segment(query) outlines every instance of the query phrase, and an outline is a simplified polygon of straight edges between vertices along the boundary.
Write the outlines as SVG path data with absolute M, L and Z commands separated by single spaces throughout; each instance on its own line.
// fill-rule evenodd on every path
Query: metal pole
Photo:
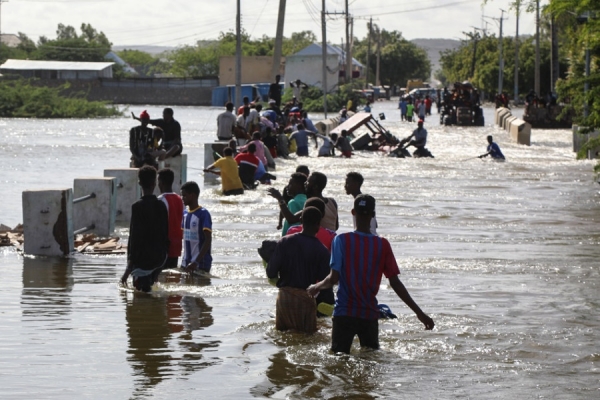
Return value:
M 274 50 L 272 70 L 272 78 L 274 81 L 275 76 L 279 74 L 282 52 L 282 43 L 284 27 L 285 14 L 286 4 L 286 0 L 279 0 L 279 10 L 276 31 L 275 45 Z
M 326 0 L 322 0 L 322 55 L 322 82 L 323 100 L 324 118 L 327 119 L 327 69 L 327 52 L 326 29 L 326 6 L 325 4 Z
M 500 24 L 499 39 L 499 63 L 498 86 L 498 94 L 501 94 L 503 89 L 503 63 L 504 65 L 503 58 L 503 16 L 504 10 L 501 10 Z
M 381 45 L 381 29 L 378 28 L 377 33 L 377 46 L 376 67 L 376 73 L 375 82 L 376 86 L 380 86 L 380 65 Z
M 346 39 L 346 55 L 345 78 L 345 82 L 348 83 L 352 80 L 352 62 L 350 52 L 351 52 L 350 47 L 350 24 L 349 7 L 348 0 L 345 0 L 345 10 L 346 32 L 345 31 Z
M 236 110 L 242 103 L 242 90 L 241 85 L 242 81 L 241 76 L 241 14 L 241 0 L 237 0 L 236 25 L 236 69 L 235 78 L 236 82 L 235 95 L 235 104 Z
M 536 0 L 536 33 L 535 62 L 534 89 L 537 95 L 540 96 L 540 9 L 539 5 L 540 1 Z
M 369 70 L 370 66 L 369 62 L 371 50 L 371 45 L 372 25 L 372 16 L 369 21 L 368 43 L 367 55 L 366 68 L 366 73 L 365 88 L 368 88 L 369 80 Z
M 515 61 L 514 84 L 514 102 L 516 106 L 519 101 L 519 27 L 520 7 L 521 3 L 520 0 L 515 3 L 516 9 L 516 22 L 515 45 Z
M 96 197 L 96 195 L 95 193 L 91 193 L 91 194 L 74 199 L 73 200 L 73 204 L 76 204 L 87 200 L 92 199 Z
M 589 44 L 590 43 L 586 44 L 585 57 L 585 70 L 584 93 L 584 118 L 587 118 L 589 114 L 589 107 L 588 103 L 587 96 L 589 89 L 590 64 L 590 53 Z

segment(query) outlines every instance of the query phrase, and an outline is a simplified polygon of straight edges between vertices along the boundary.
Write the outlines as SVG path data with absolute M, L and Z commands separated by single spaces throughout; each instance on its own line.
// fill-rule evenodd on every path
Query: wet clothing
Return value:
M 204 233 L 205 231 L 212 232 L 212 222 L 210 213 L 204 208 L 200 206 L 193 210 L 185 210 L 182 226 L 184 239 L 184 253 L 182 259 L 182 266 L 185 267 L 197 260 L 199 270 L 210 271 L 212 263 L 211 249 L 209 249 L 202 260 L 198 260 L 201 249 L 206 239 Z
M 225 156 L 216 161 L 213 165 L 220 170 L 221 181 L 222 189 L 223 193 L 227 195 L 230 191 L 241 189 L 243 194 L 243 185 L 239 175 L 238 166 L 237 162 L 230 156 Z
M 501 151 L 498 145 L 494 142 L 492 142 L 492 143 L 488 145 L 487 150 L 492 158 L 497 159 L 505 159 L 505 157 Z
M 167 121 L 162 118 L 160 119 L 150 120 L 149 124 L 160 127 L 164 132 L 163 144 L 164 148 L 168 151 L 174 144 L 180 145 L 182 149 L 181 128 L 179 122 L 173 119 Z M 174 156 L 181 154 L 182 150 L 180 151 L 173 155 Z
M 308 156 L 308 141 L 310 132 L 305 130 L 299 130 L 292 133 L 289 139 L 296 141 L 297 148 L 296 153 L 298 156 Z
M 255 187 L 255 173 L 259 165 L 259 160 L 254 154 L 248 153 L 239 153 L 234 159 L 238 165 L 239 176 L 245 188 L 249 188 L 251 189 Z
M 310 333 L 316 332 L 316 303 L 322 301 L 333 302 L 333 289 L 323 290 L 316 300 L 307 295 L 306 288 L 312 284 L 324 279 L 329 273 L 329 252 L 316 237 L 300 233 L 280 238 L 267 266 L 267 276 L 272 279 L 279 277 L 277 285 L 280 289 L 277 301 L 276 322 L 276 328 L 280 330 L 294 329 Z
M 130 233 L 127 250 L 127 257 L 128 269 L 132 271 L 135 288 L 149 293 L 158 276 L 167 259 L 169 250 L 169 224 L 167 210 L 163 202 L 157 199 L 156 195 L 146 195 L 132 205 L 132 215 L 130 223 Z
M 335 353 L 341 352 L 349 354 L 353 340 L 355 335 L 358 335 L 361 347 L 367 347 L 373 349 L 379 349 L 378 326 L 378 320 L 366 320 L 359 318 L 342 316 L 338 316 L 332 318 L 332 343 L 331 350 Z
M 428 134 L 426 129 L 421 127 L 414 130 L 412 135 L 414 138 L 415 143 L 415 147 L 425 147 L 427 142 L 427 136 Z
M 318 156 L 320 157 L 333 155 L 334 147 L 335 147 L 333 141 L 327 136 L 319 134 L 315 135 L 322 140 L 323 140 L 323 144 L 321 146 L 318 151 Z

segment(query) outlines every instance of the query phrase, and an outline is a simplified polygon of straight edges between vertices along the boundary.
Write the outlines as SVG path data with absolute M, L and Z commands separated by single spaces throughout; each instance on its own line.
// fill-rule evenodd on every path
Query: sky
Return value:
M 40 36 L 55 39 L 57 24 L 72 25 L 78 30 L 82 23 L 90 23 L 96 30 L 104 32 L 113 45 L 142 45 L 173 46 L 192 45 L 199 40 L 216 39 L 220 32 L 234 31 L 236 20 L 236 0 L 88 0 L 1 0 L 1 33 L 24 33 L 36 42 Z M 503 36 L 515 36 L 516 13 L 508 7 L 512 0 L 491 0 L 482 8 L 483 0 L 348 0 L 350 13 L 354 18 L 354 37 L 363 38 L 367 35 L 367 20 L 372 17 L 373 23 L 384 29 L 400 31 L 406 39 L 431 38 L 464 39 L 464 32 L 473 32 L 474 28 L 484 28 L 498 36 L 498 21 L 502 9 L 506 10 L 503 31 Z M 275 37 L 279 0 L 241 0 L 242 28 L 255 39 L 265 35 Z M 320 14 L 323 0 L 287 0 L 284 35 L 288 37 L 294 32 L 310 30 L 321 40 Z M 344 11 L 346 0 L 326 0 L 326 9 L 330 14 L 327 19 L 327 38 L 329 42 L 340 43 L 345 36 L 345 24 L 342 15 L 332 14 Z M 533 34 L 535 29 L 534 15 L 523 12 L 519 24 L 520 34 Z

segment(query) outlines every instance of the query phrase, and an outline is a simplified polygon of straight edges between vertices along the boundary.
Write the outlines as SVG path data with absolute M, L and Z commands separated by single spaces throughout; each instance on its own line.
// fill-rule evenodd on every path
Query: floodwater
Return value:
M 405 284 L 416 301 L 437 322 L 434 331 L 426 331 L 383 280 L 378 301 L 388 304 L 400 318 L 380 322 L 381 351 L 360 351 L 356 341 L 350 356 L 334 356 L 328 352 L 331 320 L 323 319 L 315 336 L 278 332 L 274 329 L 275 289 L 267 283 L 256 249 L 262 240 L 277 238 L 277 204 L 262 188 L 236 198 L 221 198 L 218 186 L 205 185 L 199 201 L 213 214 L 213 278 L 188 278 L 174 273 L 163 276 L 159 289 L 149 295 L 119 289 L 117 282 L 125 266 L 125 256 L 93 256 L 77 254 L 65 259 L 23 256 L 10 248 L 0 248 L 0 267 L 3 272 L 0 287 L 0 381 L 1 398 L 175 398 L 367 399 L 372 398 L 512 398 L 585 399 L 598 397 L 600 390 L 600 303 L 599 296 L 600 188 L 592 175 L 593 161 L 575 161 L 569 130 L 533 131 L 531 147 L 514 144 L 505 132 L 493 127 L 493 110 L 486 109 L 486 128 L 439 127 L 435 115 L 428 121 L 429 147 L 436 159 L 392 159 L 360 152 L 353 159 L 302 159 L 311 169 L 328 174 L 326 193 L 340 204 L 340 232 L 352 230 L 351 198 L 343 192 L 345 173 L 359 170 L 367 179 L 362 190 L 376 197 L 379 233 L 391 241 Z M 82 120 L 0 120 L 0 193 L 0 222 L 13 226 L 21 221 L 21 192 L 28 189 L 72 187 L 74 177 L 102 176 L 104 169 L 128 165 L 127 129 L 136 124 L 128 118 Z M 178 107 L 174 115 L 182 124 L 189 179 L 202 182 L 203 143 L 215 139 L 217 108 Z M 381 102 L 373 110 L 374 114 L 385 112 L 387 119 L 381 123 L 402 138 L 415 126 L 400 123 L 395 102 Z M 493 134 L 509 161 L 503 163 L 472 158 L 485 151 L 487 134 Z M 298 161 L 279 161 L 275 186 L 281 189 Z M 137 113 L 147 108 L 152 117 L 160 116 L 160 107 L 130 107 Z M 128 229 L 121 227 L 116 232 L 126 238 Z

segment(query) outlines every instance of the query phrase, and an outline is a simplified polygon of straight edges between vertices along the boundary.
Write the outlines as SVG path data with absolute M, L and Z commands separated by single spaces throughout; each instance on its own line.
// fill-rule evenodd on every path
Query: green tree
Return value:
M 82 33 L 78 35 L 74 27 L 66 25 L 59 24 L 56 32 L 57 36 L 54 41 L 42 36 L 38 42 L 38 48 L 32 57 L 42 60 L 69 61 L 104 61 L 104 55 L 110 50 L 112 45 L 103 32 L 99 32 L 90 25 L 83 23 L 80 28 Z
M 159 57 L 155 57 L 149 53 L 138 50 L 126 49 L 116 53 L 120 57 L 138 72 L 143 77 L 151 76 L 155 73 L 167 71 L 169 65 L 161 61 Z
M 412 43 L 403 38 L 401 32 L 388 30 L 375 28 L 371 37 L 371 53 L 369 57 L 369 65 L 366 65 L 369 42 L 369 35 L 361 40 L 355 40 L 354 52 L 354 56 L 369 69 L 369 79 L 372 84 L 375 80 L 377 45 L 381 43 L 380 70 L 380 80 L 383 85 L 404 85 L 408 79 L 418 79 L 427 80 L 431 74 L 431 65 L 428 57 L 425 51 Z

